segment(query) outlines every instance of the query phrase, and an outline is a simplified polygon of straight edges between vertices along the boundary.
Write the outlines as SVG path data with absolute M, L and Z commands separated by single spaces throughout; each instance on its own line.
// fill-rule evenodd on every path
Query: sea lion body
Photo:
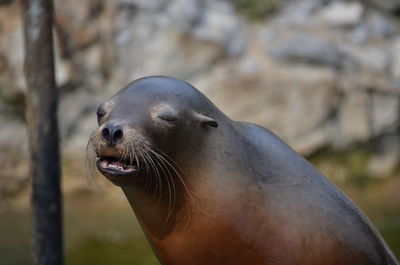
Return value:
M 335 187 L 308 162 L 268 130 L 255 124 L 233 121 L 226 116 L 195 88 L 184 82 L 169 77 L 148 77 L 134 82 L 111 98 L 107 116 L 94 134 L 99 135 L 109 123 L 118 121 L 124 125 L 124 138 L 128 127 L 137 132 L 138 138 L 148 142 L 134 151 L 139 153 L 148 148 L 161 152 L 177 166 L 167 172 L 168 165 L 158 170 L 139 170 L 134 176 L 116 175 L 111 176 L 100 166 L 99 170 L 114 183 L 121 186 L 157 256 L 162 264 L 187 265 L 219 264 L 262 265 L 313 265 L 398 264 L 378 232 L 363 214 Z M 161 179 L 157 190 L 164 190 L 156 200 L 154 190 L 150 192 L 139 182 L 130 182 L 134 177 L 147 180 L 151 176 Z M 107 159 L 108 151 L 100 151 L 109 148 L 111 155 L 117 144 L 96 151 L 100 159 Z M 160 164 L 164 160 L 160 159 L 153 164 Z

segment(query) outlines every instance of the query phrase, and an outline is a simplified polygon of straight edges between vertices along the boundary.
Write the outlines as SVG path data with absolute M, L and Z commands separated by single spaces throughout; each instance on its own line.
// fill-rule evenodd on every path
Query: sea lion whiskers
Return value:
M 146 153 L 140 153 L 141 159 L 142 159 L 144 164 L 145 164 L 146 172 L 146 176 L 149 176 L 150 176 L 152 171 L 151 164 L 148 160 L 148 156 L 147 158 Z M 145 188 L 146 192 L 149 192 L 151 189 L 151 179 L 148 177 L 146 179 Z
M 101 191 L 101 187 L 98 182 L 97 178 L 99 170 L 97 166 L 98 159 L 103 157 L 104 151 L 107 153 L 112 150 L 114 161 L 125 163 L 127 166 L 136 164 L 136 169 L 135 175 L 138 175 L 138 170 L 140 167 L 140 162 L 139 155 L 144 152 L 148 152 L 146 148 L 149 144 L 140 134 L 134 130 L 129 129 L 125 131 L 126 137 L 119 143 L 114 146 L 108 146 L 104 141 L 98 129 L 93 131 L 90 136 L 86 148 L 85 167 L 86 175 L 89 185 L 97 191 Z
M 168 190 L 168 199 L 169 197 L 168 206 L 168 214 L 166 219 L 165 222 L 167 222 L 173 210 L 172 203 L 172 194 L 171 185 L 169 180 L 172 179 L 172 184 L 173 182 L 172 176 L 171 178 L 170 175 L 166 175 L 166 177 L 165 179 L 167 184 Z
M 127 147 L 129 146 L 129 144 L 127 145 L 121 145 L 122 155 L 120 159 L 120 161 L 126 160 L 130 162 L 131 163 L 133 162 L 132 157 L 132 152 L 128 151 L 131 149 Z
M 167 180 L 169 179 L 171 180 L 172 188 L 173 191 L 171 195 L 170 193 L 170 201 L 172 197 L 172 200 L 171 205 L 172 203 L 171 210 L 169 212 L 169 213 L 166 219 L 166 223 L 167 223 L 172 213 L 176 203 L 176 192 L 175 183 L 173 178 L 172 175 L 169 174 Z
M 208 216 L 215 218 L 217 218 L 217 216 L 210 213 L 206 211 L 200 207 L 198 202 L 197 201 L 196 196 L 194 196 L 192 191 L 189 189 L 188 184 L 192 187 L 190 178 L 186 178 L 189 183 L 187 184 L 186 184 L 184 179 L 186 179 L 181 176 L 185 174 L 184 173 L 180 166 L 169 156 L 164 152 L 160 150 L 157 150 L 161 153 L 159 153 L 154 150 L 150 149 L 149 151 L 167 163 L 169 167 L 171 167 L 175 174 L 179 179 L 186 191 L 191 201 L 193 206 L 197 208 L 199 211 Z M 172 163 L 178 168 L 176 168 L 170 163 Z M 182 175 L 178 172 L 182 172 Z
M 131 164 L 135 161 L 138 169 L 140 169 L 141 168 L 140 161 L 142 161 L 142 166 L 146 167 L 147 176 L 149 176 L 150 170 L 152 167 L 151 163 L 149 163 L 146 157 L 148 145 L 147 141 L 141 144 L 139 143 L 141 142 L 134 138 L 138 135 L 129 135 L 128 133 L 126 138 L 125 136 L 125 141 L 123 145 L 126 152 L 124 159 L 129 160 Z M 149 178 L 146 178 L 145 184 L 146 190 L 148 186 L 151 187 Z M 135 175 L 138 175 L 138 170 Z
M 101 147 L 101 146 L 98 135 L 96 131 L 95 131 L 91 133 L 86 149 L 85 165 L 86 177 L 86 178 L 90 186 L 96 191 L 101 191 L 101 188 L 98 182 L 97 177 L 97 168 L 96 166 L 97 152 Z
M 151 176 L 154 176 L 156 179 L 155 184 L 155 188 L 153 193 L 153 197 L 157 197 L 157 193 L 158 195 L 158 200 L 156 205 L 157 205 L 161 202 L 163 189 L 162 188 L 162 178 L 160 173 L 159 168 L 163 171 L 164 175 L 165 178 L 164 178 L 167 183 L 168 189 L 168 214 L 166 219 L 167 221 L 173 210 L 175 202 L 172 199 L 173 193 L 175 198 L 175 188 L 174 183 L 172 183 L 173 187 L 171 190 L 171 187 L 170 178 L 172 182 L 173 180 L 171 174 L 166 174 L 166 172 L 163 168 L 162 164 L 156 162 L 151 155 L 147 152 L 142 152 L 144 153 L 141 153 L 143 160 L 148 166 L 145 167 L 149 169 L 148 173 L 152 172 Z M 149 151 L 151 147 L 147 146 L 146 147 L 147 151 Z M 151 183 L 150 178 L 146 179 Z M 151 184 L 150 187 L 152 187 Z
M 140 163 L 142 163 L 146 169 L 147 175 L 145 189 L 150 191 L 154 188 L 154 197 L 158 197 L 157 205 L 159 205 L 164 192 L 168 192 L 168 213 L 165 222 L 167 223 L 173 212 L 176 205 L 177 198 L 175 181 L 179 181 L 186 192 L 185 194 L 189 197 L 194 206 L 206 215 L 213 216 L 202 209 L 198 204 L 196 199 L 189 187 L 190 179 L 184 178 L 184 173 L 180 166 L 168 155 L 164 152 L 151 145 L 136 129 L 128 129 L 124 131 L 124 139 L 118 146 L 117 151 L 119 161 L 127 161 L 130 163 L 136 161 L 137 167 L 140 168 Z M 101 190 L 97 180 L 97 173 L 96 160 L 101 153 L 101 149 L 106 146 L 102 141 L 100 133 L 96 130 L 90 135 L 87 147 L 87 169 L 90 183 L 98 190 Z M 168 189 L 163 189 L 163 180 L 166 184 Z M 151 178 L 155 178 L 154 183 Z M 135 175 L 139 175 L 137 171 Z
M 218 217 L 214 215 L 209 213 L 200 207 L 198 203 L 197 202 L 196 198 L 193 194 L 193 193 L 189 188 L 185 181 L 185 178 L 181 176 L 185 174 L 184 173 L 177 163 L 171 158 L 166 154 L 160 150 L 159 149 L 160 154 L 154 150 L 150 148 L 149 151 L 153 153 L 160 161 L 166 168 L 170 173 L 169 168 L 169 167 L 173 170 L 175 174 L 178 178 L 186 191 L 186 193 L 190 199 L 193 206 L 195 207 L 201 212 L 208 216 L 215 218 L 217 218 Z M 172 179 L 173 179 L 171 174 L 170 172 L 171 180 Z M 190 179 L 188 179 L 189 184 L 190 183 Z M 182 172 L 182 175 L 178 172 Z M 177 168 L 174 167 L 175 164 Z M 171 162 L 167 161 L 170 160 Z M 176 194 L 175 197 L 176 199 Z
M 134 158 L 136 162 L 138 168 L 140 168 L 141 165 L 140 164 L 139 159 L 136 153 L 134 154 Z
M 156 163 L 155 163 L 150 155 L 147 152 L 143 154 L 147 157 L 147 158 L 149 162 L 151 168 L 154 174 L 151 174 L 156 178 L 154 191 L 153 192 L 153 197 L 156 197 L 158 192 L 160 197 L 161 195 L 161 190 L 160 192 L 161 186 L 161 177 L 158 170 Z
M 168 167 L 171 167 L 171 165 L 166 165 L 162 159 L 160 159 L 159 155 L 150 148 L 149 147 L 149 151 L 153 154 L 155 159 L 160 163 L 157 164 L 161 166 L 160 167 L 164 174 L 167 178 L 166 180 L 169 181 L 169 179 L 171 179 L 173 186 L 173 191 L 174 189 L 173 196 L 173 206 L 174 204 L 175 206 L 176 199 L 176 191 L 175 186 L 174 179 L 171 172 Z M 164 169 L 165 167 L 165 171 Z M 172 207 L 173 208 L 174 206 Z
M 167 165 L 160 159 L 152 149 L 148 150 L 153 153 L 155 159 L 157 159 L 161 168 L 165 168 L 167 170 L 168 174 L 163 170 L 164 173 L 166 178 L 164 179 L 167 181 L 169 196 L 169 208 L 167 218 L 165 219 L 165 223 L 167 223 L 169 219 L 173 212 L 174 207 L 175 209 L 176 199 L 176 189 L 174 179 L 172 175 L 170 170 L 169 170 Z M 172 185 L 172 190 L 171 188 Z M 171 180 L 171 184 L 170 182 Z
M 125 158 L 129 158 L 130 162 L 133 162 L 134 160 L 135 155 L 141 153 L 146 153 L 146 147 L 150 145 L 149 143 L 143 136 L 140 132 L 134 129 L 129 128 L 129 129 L 124 130 L 124 138 L 123 143 L 119 144 L 120 148 L 126 149 L 129 157 L 125 157 Z
M 169 170 L 162 161 L 160 161 L 158 157 L 155 156 L 154 159 L 154 163 L 159 166 L 159 167 L 162 172 L 163 176 L 169 177 L 168 176 L 168 175 L 172 178 L 171 174 Z M 162 178 L 160 178 L 161 190 L 160 189 L 159 199 L 158 203 L 159 203 L 162 197 L 162 191 L 163 193 L 162 184 Z M 150 147 L 148 151 L 149 151 L 153 153 L 152 149 Z M 150 156 L 152 156 L 151 154 Z
M 162 152 L 160 152 L 164 154 L 164 156 L 151 149 L 148 150 L 151 152 L 165 165 L 165 162 L 171 168 L 179 179 L 190 197 L 192 197 L 191 191 L 190 191 L 183 178 L 179 172 L 180 171 L 183 173 L 182 169 L 180 168 L 178 164 L 167 155 L 166 154 Z M 165 157 L 172 161 L 171 162 L 177 166 L 179 170 L 176 169 Z

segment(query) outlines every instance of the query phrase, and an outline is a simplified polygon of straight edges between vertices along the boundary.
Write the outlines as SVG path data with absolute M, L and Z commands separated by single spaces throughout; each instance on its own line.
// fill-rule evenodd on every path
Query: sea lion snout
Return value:
M 122 126 L 118 124 L 115 124 L 108 122 L 107 123 L 106 122 L 101 130 L 101 133 L 102 139 L 106 141 L 106 143 L 110 145 L 114 145 L 120 142 L 123 138 L 124 133 L 123 132 L 123 128 Z
M 142 181 L 145 176 L 147 165 L 145 161 L 148 154 L 148 142 L 144 136 L 138 131 L 120 120 L 109 120 L 100 125 L 91 135 L 88 143 L 87 152 L 87 162 L 90 168 L 89 171 L 94 178 L 94 170 L 95 168 L 103 175 L 115 184 L 119 186 L 126 186 L 133 185 L 138 182 Z

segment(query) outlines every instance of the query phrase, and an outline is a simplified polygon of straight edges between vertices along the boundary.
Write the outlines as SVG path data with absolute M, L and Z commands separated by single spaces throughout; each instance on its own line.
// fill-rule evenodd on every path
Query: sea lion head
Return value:
M 116 185 L 121 186 L 130 186 L 146 182 L 151 176 L 174 175 L 178 171 L 176 163 L 177 158 L 195 152 L 202 141 L 214 128 L 218 127 L 216 108 L 209 100 L 196 89 L 187 83 L 173 78 L 156 76 L 138 79 L 129 84 L 109 99 L 100 104 L 97 110 L 98 126 L 91 135 L 87 147 L 87 155 L 91 176 L 97 170 Z

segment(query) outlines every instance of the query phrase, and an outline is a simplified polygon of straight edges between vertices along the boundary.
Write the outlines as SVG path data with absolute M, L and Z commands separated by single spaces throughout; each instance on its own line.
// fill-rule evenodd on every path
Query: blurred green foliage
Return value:
M 322 149 L 308 157 L 308 160 L 318 168 L 322 169 L 323 173 L 336 179 L 333 180 L 342 179 L 345 181 L 344 185 L 353 185 L 361 189 L 368 186 L 372 182 L 380 180 L 373 176 L 372 176 L 368 170 L 368 165 L 371 153 L 367 146 L 357 146 L 345 151 L 336 151 L 328 149 Z M 327 164 L 329 165 L 329 170 L 325 169 Z
M 0 88 L 0 111 L 2 115 L 8 118 L 16 118 L 20 120 L 25 120 L 25 96 L 23 93 L 19 93 L 7 94 Z
M 277 12 L 280 2 L 279 0 L 232 0 L 233 3 L 237 10 L 248 18 L 252 20 L 259 20 L 263 19 L 269 15 L 273 14 L 276 10 Z
M 151 251 L 146 239 L 142 237 L 138 238 L 133 238 L 127 241 L 121 242 L 112 242 L 99 238 L 93 237 L 89 237 L 76 247 L 67 253 L 66 258 L 66 265 L 88 265 L 92 264 L 101 265 L 135 264 L 142 265 L 157 265 L 159 264 L 155 256 Z
M 396 216 L 389 216 L 381 221 L 378 225 L 379 230 L 393 251 L 397 258 L 400 258 L 400 239 L 399 241 L 400 235 L 400 208 Z

